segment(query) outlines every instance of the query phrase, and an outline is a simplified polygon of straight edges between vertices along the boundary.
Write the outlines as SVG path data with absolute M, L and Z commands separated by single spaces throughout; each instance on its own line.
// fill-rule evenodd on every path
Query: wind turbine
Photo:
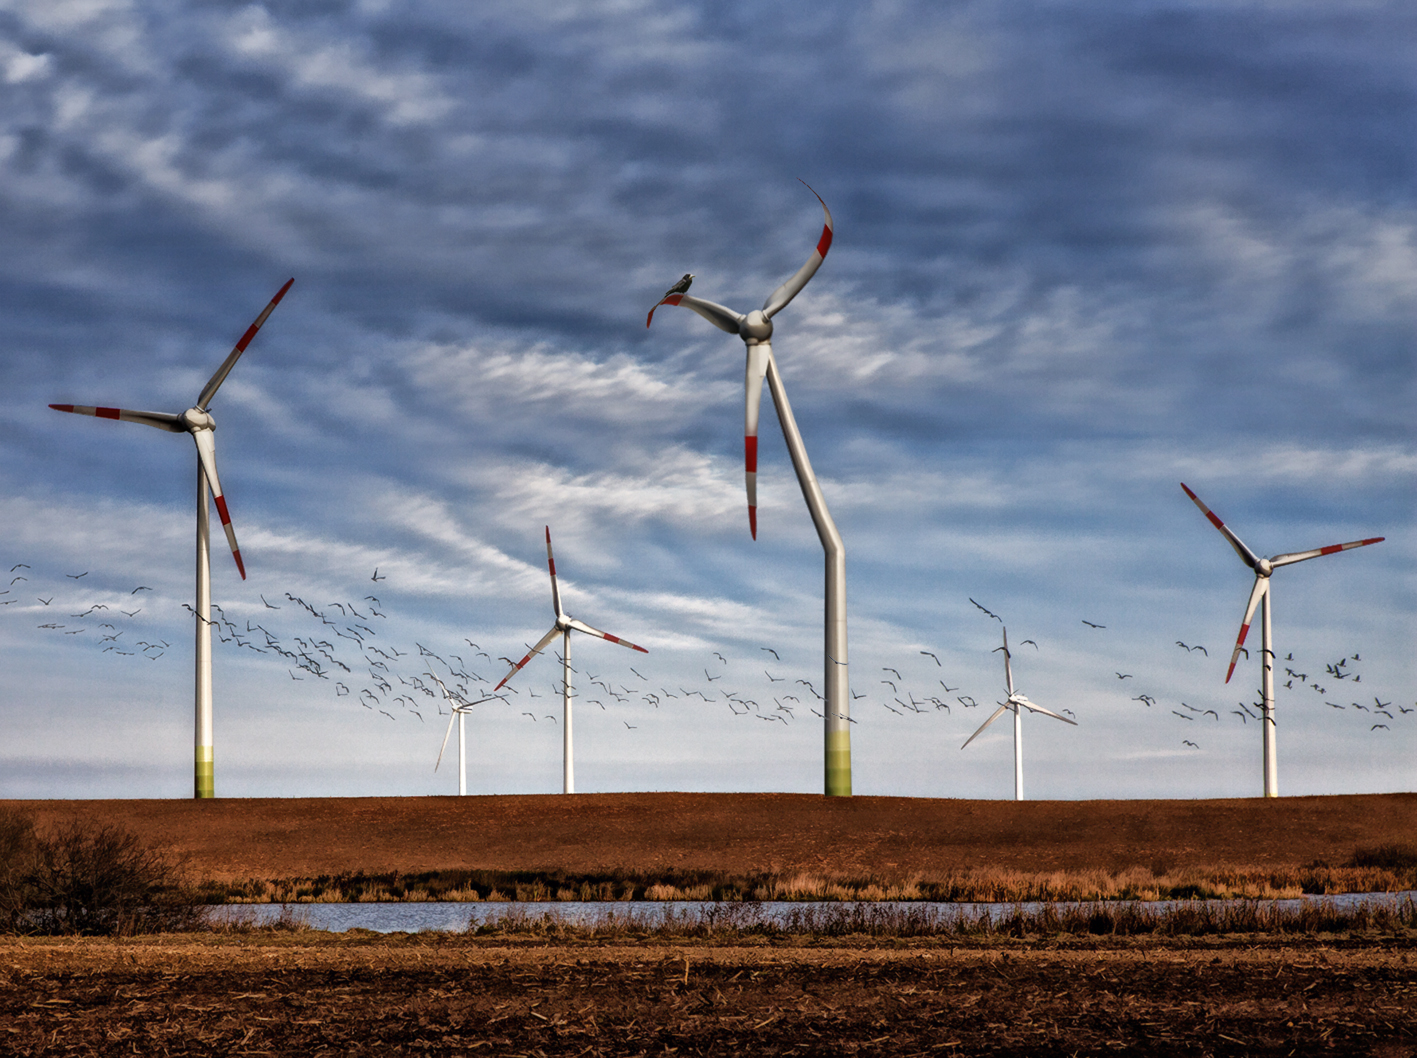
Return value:
M 643 653 L 649 653 L 646 649 L 572 618 L 564 612 L 560 598 L 550 535 L 548 526 L 546 530 L 547 555 L 555 622 L 550 630 L 508 673 L 494 688 L 494 694 L 558 635 L 562 635 L 563 689 L 563 793 L 574 793 L 574 774 L 570 653 L 570 634 L 573 629 Z
M 844 544 L 829 511 L 806 452 L 772 352 L 773 316 L 786 307 L 816 273 L 830 248 L 834 233 L 832 215 L 821 197 L 803 182 L 823 206 L 825 221 L 819 241 L 804 265 L 766 299 L 762 307 L 745 315 L 721 305 L 683 293 L 670 293 L 655 305 L 685 306 L 721 329 L 742 338 L 746 347 L 745 396 L 745 477 L 750 531 L 756 540 L 758 431 L 763 380 L 767 381 L 797 477 L 825 554 L 824 784 L 826 796 L 849 796 L 852 792 L 850 742 Z M 647 327 L 651 324 L 655 309 L 650 310 Z
M 455 721 L 458 729 L 458 756 L 459 796 L 466 796 L 466 790 L 465 716 L 473 707 L 492 700 L 500 700 L 500 696 L 488 696 L 473 702 L 469 702 L 447 688 L 434 673 L 427 673 L 439 686 L 451 710 L 449 723 L 435 766 L 435 774 L 440 765 Z
M 1262 609 L 1262 672 L 1264 797 L 1278 797 L 1277 752 L 1274 714 L 1274 683 L 1273 666 L 1275 655 L 1273 650 L 1270 593 L 1270 578 L 1274 569 L 1316 557 L 1381 542 L 1383 537 L 1371 538 L 1295 553 L 1277 555 L 1267 559 L 1258 557 L 1182 482 L 1181 487 L 1208 519 L 1225 537 L 1242 560 L 1255 574 L 1255 580 L 1226 676 L 1226 684 L 1230 681 L 1247 636 L 1257 605 Z
M 252 339 L 295 281 L 291 279 L 285 283 L 236 344 L 230 354 L 204 386 L 194 406 L 179 414 L 50 403 L 49 407 L 59 411 L 144 424 L 173 433 L 186 432 L 193 437 L 198 455 L 197 482 L 195 680 L 195 749 L 194 798 L 214 798 L 213 718 L 210 609 L 211 605 L 210 571 L 209 490 L 242 580 L 247 576 L 216 469 L 214 439 L 215 422 L 207 407 Z
M 1048 716 L 1076 726 L 1076 722 L 1031 702 L 1021 693 L 1015 691 L 1011 673 L 1011 656 L 1007 641 L 1006 627 L 1003 631 L 1003 646 L 994 650 L 1004 652 L 1006 683 L 1008 698 L 960 748 L 965 748 L 1004 712 L 1012 710 L 1014 717 L 1014 758 L 1015 800 L 1023 801 L 1023 784 L 1021 738 L 1021 710 L 1025 709 Z

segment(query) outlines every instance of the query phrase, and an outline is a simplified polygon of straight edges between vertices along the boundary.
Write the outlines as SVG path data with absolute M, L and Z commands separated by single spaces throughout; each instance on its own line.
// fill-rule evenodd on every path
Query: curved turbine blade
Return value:
M 961 749 L 965 748 L 1002 714 L 1010 709 L 1009 705 L 1005 704 L 1000 706 L 961 747 Z
M 758 453 L 758 436 L 763 384 L 768 366 L 769 347 L 759 344 L 747 345 L 745 381 L 745 477 L 751 537 L 756 540 L 756 525 L 757 503 L 756 484 Z
M 1269 578 L 1257 575 L 1247 606 L 1242 624 L 1231 659 L 1225 682 L 1229 682 L 1236 666 L 1237 660 L 1247 636 L 1256 609 L 1262 599 L 1269 589 Z
M 182 425 L 180 416 L 169 413 L 134 411 L 124 409 L 63 404 L 49 404 L 50 408 L 58 411 L 116 420 L 140 423 L 171 432 L 186 432 L 186 427 Z
M 741 325 L 746 317 L 722 305 L 685 294 L 674 294 L 668 296 L 651 309 L 647 322 L 647 328 L 650 326 L 655 309 L 662 305 L 680 306 L 690 309 L 729 334 L 739 334 Z
M 1304 552 L 1279 555 L 1271 559 L 1271 566 L 1276 567 L 1290 564 L 1321 556 L 1382 542 L 1385 538 L 1380 537 L 1365 539 L 1342 544 L 1329 546 Z
M 1006 682 L 1008 694 L 1012 699 L 1014 693 L 1014 689 L 1011 672 L 1011 653 L 1008 646 L 1006 628 L 1003 629 L 1003 649 L 1006 673 Z
M 1182 482 L 1181 487 L 1205 515 L 1212 524 L 1225 536 L 1241 559 L 1252 569 L 1258 568 L 1259 559 L 1186 485 Z
M 643 653 L 648 653 L 647 649 L 615 636 L 592 627 L 578 620 L 570 619 L 568 623 L 569 627 L 582 632 L 628 648 Z
M 770 319 L 788 304 L 805 286 L 819 268 L 831 246 L 834 232 L 832 216 L 824 201 L 805 181 L 800 181 L 817 197 L 823 208 L 825 219 L 821 236 L 812 254 L 794 276 L 777 288 L 765 302 L 762 310 L 765 316 Z
M 564 615 L 559 592 L 549 529 L 547 525 L 546 530 L 546 540 L 547 552 L 554 611 L 558 618 Z
M 552 628 L 520 661 L 516 663 L 504 678 L 494 687 L 494 692 L 501 689 L 515 674 L 529 662 L 532 657 L 539 653 L 557 636 L 561 634 L 561 630 L 558 624 Z
M 219 388 L 246 348 L 274 309 L 279 303 L 295 281 L 291 278 L 281 288 L 236 344 L 232 351 L 203 388 L 197 400 L 196 406 L 201 410 L 205 410 Z
M 1076 721 L 1033 703 L 1021 694 L 1011 696 L 1011 701 L 1031 711 L 1052 717 L 1077 727 Z
M 214 432 L 209 429 L 200 429 L 192 432 L 203 471 L 206 477 L 225 534 L 242 579 L 246 579 L 244 565 L 216 470 L 214 447 Z
M 441 762 L 441 758 L 445 751 L 449 740 L 454 723 L 458 715 L 459 710 L 454 706 L 450 711 L 450 720 L 435 766 L 435 774 Z

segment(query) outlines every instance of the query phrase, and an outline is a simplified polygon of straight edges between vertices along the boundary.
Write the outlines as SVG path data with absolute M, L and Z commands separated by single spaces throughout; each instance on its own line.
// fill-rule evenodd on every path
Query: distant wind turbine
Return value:
M 1004 652 L 1006 683 L 1008 698 L 960 748 L 965 748 L 1004 712 L 1011 710 L 1014 714 L 1014 753 L 1015 799 L 1019 801 L 1024 800 L 1021 741 L 1021 710 L 1025 709 L 1055 718 L 1077 727 L 1075 721 L 1031 702 L 1021 693 L 1015 691 L 1011 671 L 1011 656 L 1007 641 L 1006 627 L 1003 631 L 1003 646 L 994 650 Z
M 214 798 L 213 709 L 212 697 L 209 493 L 214 503 L 242 580 L 247 577 L 216 468 L 214 444 L 215 421 L 207 408 L 225 379 L 265 321 L 294 283 L 292 278 L 285 283 L 236 344 L 229 355 L 202 389 L 194 406 L 179 414 L 63 404 L 48 405 L 57 411 L 139 423 L 170 432 L 187 432 L 193 437 L 198 455 L 197 484 L 195 679 L 195 752 L 194 797 Z
M 1261 607 L 1262 623 L 1262 668 L 1264 797 L 1278 797 L 1277 752 L 1274 715 L 1274 658 L 1271 621 L 1270 578 L 1275 568 L 1321 556 L 1381 542 L 1383 537 L 1371 538 L 1295 553 L 1277 555 L 1270 558 L 1261 558 L 1249 549 L 1185 484 L 1181 483 L 1183 490 L 1227 540 L 1240 558 L 1255 574 L 1255 580 L 1224 682 L 1229 682 L 1244 644 L 1257 606 Z
M 572 699 L 570 657 L 570 634 L 572 630 L 591 635 L 642 653 L 649 653 L 646 649 L 572 618 L 564 612 L 559 592 L 549 527 L 545 530 L 548 564 L 555 621 L 551 629 L 520 661 L 516 662 L 493 690 L 494 694 L 558 635 L 562 636 L 563 692 L 563 793 L 574 793 L 574 767 L 572 725 Z
M 466 774 L 465 716 L 476 706 L 492 700 L 503 700 L 498 696 L 489 696 L 470 703 L 454 692 L 450 691 L 442 681 L 433 672 L 429 674 L 439 686 L 450 708 L 450 720 L 435 766 L 435 773 L 441 763 L 441 758 L 445 751 L 455 720 L 458 728 L 458 796 L 466 796 Z

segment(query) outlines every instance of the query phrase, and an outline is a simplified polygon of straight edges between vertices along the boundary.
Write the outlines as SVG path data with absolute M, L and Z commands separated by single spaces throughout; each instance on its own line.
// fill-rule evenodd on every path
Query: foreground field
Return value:
M 579 1055 L 690 1054 L 909 1055 L 913 1054 L 1412 1055 L 1417 1048 L 1417 938 L 1403 934 L 1274 939 L 1258 936 L 1183 942 L 1095 941 L 1074 937 L 967 944 L 850 942 L 603 943 L 434 935 L 384 937 L 316 934 L 157 937 L 146 941 L 0 939 L 0 1052 L 19 1055 L 162 1054 L 494 1054 Z
M 56 801 L 0 802 L 33 815 L 41 826 L 73 818 L 120 826 L 183 856 L 194 878 L 219 882 L 476 871 L 554 875 L 590 879 L 626 874 L 640 877 L 809 878 L 886 886 L 986 872 L 1013 872 L 1037 878 L 1056 873 L 1185 877 L 1199 873 L 1274 876 L 1351 864 L 1357 849 L 1397 844 L 1417 848 L 1417 794 L 1288 798 L 1272 800 L 1013 802 L 870 797 L 829 799 L 814 795 L 641 793 L 491 797 Z

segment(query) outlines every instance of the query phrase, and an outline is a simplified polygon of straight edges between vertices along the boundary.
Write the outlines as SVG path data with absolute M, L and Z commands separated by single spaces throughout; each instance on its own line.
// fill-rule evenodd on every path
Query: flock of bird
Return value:
M 497 701 L 509 707 L 508 716 L 535 723 L 559 723 L 555 706 L 563 693 L 560 682 L 507 684 L 492 694 L 493 679 L 515 660 L 467 639 L 456 648 L 435 650 L 421 642 L 400 639 L 380 597 L 387 577 L 376 569 L 369 579 L 374 589 L 358 600 L 311 602 L 295 594 L 261 595 L 257 616 L 232 619 L 220 605 L 212 603 L 212 630 L 221 644 L 279 665 L 291 681 L 307 683 L 389 719 L 447 714 L 447 692 L 463 702 Z M 822 713 L 822 697 L 814 681 L 794 675 L 774 646 L 760 646 L 756 657 L 731 657 L 716 649 L 698 660 L 693 678 L 668 682 L 644 676 L 634 665 L 601 658 L 572 668 L 575 700 L 617 714 L 625 731 L 640 730 L 631 707 L 661 709 L 678 705 L 715 706 L 742 722 L 761 722 L 764 733 Z M 36 575 L 30 563 L 14 563 L 0 595 L 0 616 L 38 618 L 37 629 L 112 658 L 156 662 L 169 655 L 173 643 L 150 629 L 170 622 L 149 620 L 150 586 L 97 590 L 86 571 L 50 578 Z M 924 717 L 949 718 L 995 702 L 998 687 L 970 688 L 946 671 L 937 652 L 921 649 L 875 671 L 853 671 L 852 724 Z M 1355 651 L 1318 666 L 1296 661 L 1292 652 L 1281 662 L 1287 696 L 1277 722 L 1291 706 L 1325 708 L 1373 732 L 1392 731 L 1417 709 L 1360 693 L 1362 656 Z M 1237 700 L 1235 708 L 1197 706 L 1151 694 L 1145 674 L 1112 670 L 1098 680 L 1124 684 L 1131 701 L 1154 714 L 1186 749 L 1201 750 L 1223 726 L 1260 722 L 1262 703 Z M 1175 648 L 1210 659 L 1207 647 L 1176 640 Z M 1002 617 L 970 598 L 982 615 L 1003 624 Z M 1106 625 L 1083 619 L 1086 628 L 1104 634 Z M 1022 639 L 1016 647 L 1042 650 L 1034 639 Z

